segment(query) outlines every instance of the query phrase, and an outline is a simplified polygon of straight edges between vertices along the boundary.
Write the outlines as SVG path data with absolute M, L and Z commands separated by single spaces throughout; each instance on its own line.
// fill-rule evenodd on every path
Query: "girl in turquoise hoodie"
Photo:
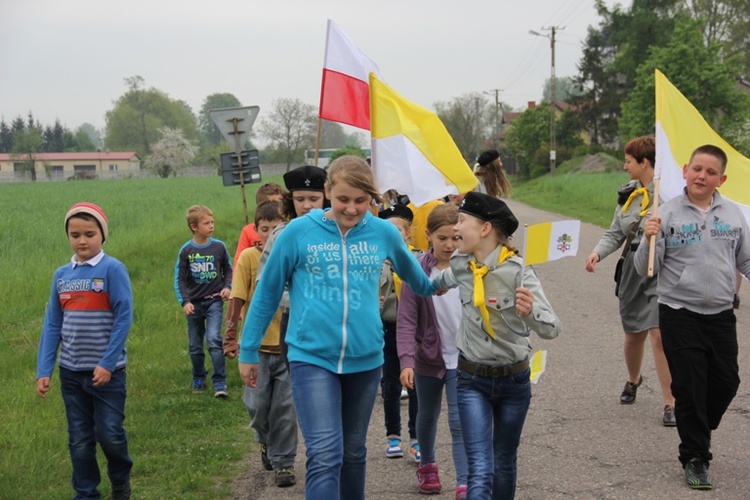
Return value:
M 383 260 L 389 260 L 398 274 L 418 295 L 429 296 L 436 291 L 393 225 L 372 215 L 370 207 L 381 200 L 368 164 L 360 158 L 345 155 L 331 165 L 325 187 L 326 196 L 331 202 L 331 210 L 317 210 L 292 221 L 279 236 L 266 264 L 247 316 L 256 320 L 245 324 L 240 345 L 240 373 L 246 384 L 253 387 L 257 378 L 257 352 L 262 337 L 276 310 L 287 282 L 291 306 L 287 337 L 294 400 L 307 451 L 306 499 L 364 499 L 366 460 L 365 441 L 383 362 L 383 330 L 379 308 L 379 278 Z

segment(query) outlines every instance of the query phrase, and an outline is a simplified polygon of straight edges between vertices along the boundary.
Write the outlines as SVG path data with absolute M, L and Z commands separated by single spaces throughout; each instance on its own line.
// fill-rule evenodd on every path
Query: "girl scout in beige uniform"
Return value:
M 467 194 L 459 210 L 459 221 L 455 228 L 462 240 L 447 269 L 432 280 L 437 290 L 458 286 L 462 305 L 462 324 L 456 340 L 460 353 L 458 368 L 458 407 L 469 465 L 468 498 L 513 498 L 515 493 L 517 452 L 521 433 L 530 401 L 529 334 L 533 329 L 541 338 L 554 339 L 559 335 L 562 325 L 546 298 L 541 285 L 532 268 L 524 268 L 522 260 L 508 243 L 508 239 L 518 227 L 518 221 L 503 201 L 481 193 L 472 192 Z

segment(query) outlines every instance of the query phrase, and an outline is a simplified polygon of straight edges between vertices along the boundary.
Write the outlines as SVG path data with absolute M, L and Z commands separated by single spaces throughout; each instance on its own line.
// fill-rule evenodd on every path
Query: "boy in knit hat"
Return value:
M 44 398 L 50 389 L 50 380 L 60 346 L 59 374 L 68 423 L 69 447 L 73 469 L 72 484 L 77 493 L 76 498 L 99 498 L 98 486 L 101 480 L 95 445 L 98 441 L 107 459 L 113 499 L 126 499 L 130 497 L 130 475 L 133 462 L 129 455 L 127 439 L 123 426 L 126 395 L 126 380 L 125 367 L 127 362 L 125 344 L 132 322 L 132 291 L 126 267 L 117 260 L 104 254 L 101 247 L 108 237 L 108 222 L 102 208 L 90 203 L 76 203 L 65 215 L 65 228 L 74 254 L 70 262 L 61 267 L 54 273 L 51 293 L 44 320 L 37 360 L 37 393 Z

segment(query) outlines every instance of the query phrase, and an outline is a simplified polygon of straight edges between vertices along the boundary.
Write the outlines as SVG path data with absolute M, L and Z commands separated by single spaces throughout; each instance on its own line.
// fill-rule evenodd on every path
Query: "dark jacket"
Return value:
M 402 286 L 398 310 L 397 331 L 397 348 L 401 368 L 413 368 L 415 372 L 421 375 L 442 378 L 445 373 L 445 366 L 442 355 L 442 347 L 439 327 L 437 321 L 432 297 L 420 297 L 415 294 L 406 282 Z M 420 264 L 427 275 L 437 262 L 432 249 L 419 259 Z

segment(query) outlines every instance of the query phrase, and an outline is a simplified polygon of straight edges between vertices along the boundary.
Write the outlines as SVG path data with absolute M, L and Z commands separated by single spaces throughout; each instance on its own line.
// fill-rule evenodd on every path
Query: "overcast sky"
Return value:
M 109 0 L 0 0 L 0 115 L 8 122 L 31 111 L 44 124 L 52 124 L 56 118 L 73 130 L 85 121 L 103 129 L 106 112 L 125 91 L 124 77 L 142 75 L 147 87 L 157 87 L 173 98 L 186 101 L 197 114 L 207 95 L 219 92 L 231 92 L 245 105 L 260 105 L 260 119 L 268 113 L 275 98 L 297 98 L 318 106 L 327 21 L 331 17 L 379 67 L 383 79 L 401 95 L 432 110 L 435 101 L 446 101 L 468 92 L 502 89 L 501 100 L 517 108 L 541 99 L 544 81 L 550 74 L 550 39 L 529 34 L 529 29 L 545 34 L 544 27 L 559 26 L 556 48 L 556 75 L 575 76 L 588 26 L 600 23 L 592 0 Z

